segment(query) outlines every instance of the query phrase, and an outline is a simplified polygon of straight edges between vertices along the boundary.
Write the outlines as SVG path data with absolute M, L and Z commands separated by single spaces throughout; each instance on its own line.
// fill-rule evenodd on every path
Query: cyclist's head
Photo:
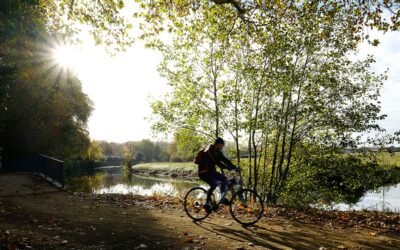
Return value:
M 214 144 L 218 149 L 222 149 L 223 148 L 225 144 L 224 140 L 220 137 L 219 137 L 215 139 L 215 143 Z

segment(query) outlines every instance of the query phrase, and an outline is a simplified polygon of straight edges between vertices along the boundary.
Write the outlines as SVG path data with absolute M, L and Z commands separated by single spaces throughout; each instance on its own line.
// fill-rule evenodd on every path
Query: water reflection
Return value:
M 109 167 L 97 169 L 101 172 L 105 174 L 101 185 L 93 188 L 93 192 L 99 194 L 108 193 L 131 194 L 135 194 L 148 196 L 155 195 L 163 195 L 180 196 L 184 194 L 191 188 L 195 186 L 199 186 L 201 183 L 194 181 L 188 181 L 173 179 L 161 178 L 147 177 L 135 175 L 131 175 L 129 179 L 121 173 L 121 168 L 113 167 Z
M 382 188 L 377 191 L 371 191 L 366 193 L 360 200 L 360 201 L 353 205 L 345 204 L 343 203 L 333 206 L 334 209 L 343 210 L 364 210 L 381 211 L 400 212 L 400 184 L 396 185 Z

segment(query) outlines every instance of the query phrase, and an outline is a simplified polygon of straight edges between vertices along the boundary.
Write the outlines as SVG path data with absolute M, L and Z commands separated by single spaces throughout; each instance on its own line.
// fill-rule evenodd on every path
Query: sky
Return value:
M 388 131 L 386 132 L 392 133 L 400 130 L 400 32 L 389 32 L 385 34 L 381 32 L 371 32 L 371 37 L 374 37 L 380 40 L 380 46 L 374 47 L 364 42 L 360 47 L 360 56 L 364 56 L 368 54 L 371 54 L 375 56 L 376 63 L 373 65 L 372 70 L 377 73 L 381 73 L 385 71 L 385 69 L 389 69 L 388 74 L 388 80 L 384 82 L 380 98 L 382 110 L 382 114 L 386 114 L 387 118 L 379 124 Z
M 76 72 L 82 83 L 83 90 L 90 98 L 94 103 L 94 108 L 88 124 L 91 139 L 119 142 L 123 142 L 131 140 L 139 140 L 151 137 L 150 125 L 145 118 L 150 116 L 151 112 L 150 105 L 150 98 L 156 98 L 162 96 L 167 90 L 167 85 L 165 80 L 159 77 L 157 67 L 162 57 L 155 51 L 149 49 L 145 49 L 142 43 L 137 42 L 125 52 L 112 57 L 101 48 L 89 45 L 85 45 L 81 55 L 82 59 L 76 67 Z
M 151 116 L 150 99 L 160 97 L 168 91 L 166 80 L 160 77 L 157 71 L 157 67 L 162 58 L 159 52 L 144 47 L 143 43 L 137 40 L 131 48 L 114 56 L 107 54 L 103 48 L 96 46 L 88 35 L 79 48 L 68 48 L 57 52 L 59 59 L 65 64 L 69 64 L 81 80 L 84 91 L 94 103 L 94 110 L 88 122 L 88 128 L 91 139 L 119 142 L 152 138 L 151 125 L 146 118 Z M 400 130 L 400 32 L 391 32 L 384 34 L 376 32 L 371 32 L 370 36 L 379 39 L 381 44 L 376 48 L 366 43 L 360 44 L 360 58 L 364 57 L 368 54 L 374 55 L 376 60 L 372 70 L 377 73 L 383 73 L 385 69 L 389 68 L 388 79 L 384 84 L 381 94 L 382 113 L 389 116 L 379 124 L 390 133 Z

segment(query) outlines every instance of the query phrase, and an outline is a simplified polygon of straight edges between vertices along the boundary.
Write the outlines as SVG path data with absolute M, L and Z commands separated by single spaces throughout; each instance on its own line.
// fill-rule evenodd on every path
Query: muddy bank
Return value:
M 197 166 L 191 163 L 148 163 L 144 164 L 139 164 L 132 167 L 131 172 L 133 174 L 146 176 L 161 177 L 174 178 L 186 180 L 198 180 Z

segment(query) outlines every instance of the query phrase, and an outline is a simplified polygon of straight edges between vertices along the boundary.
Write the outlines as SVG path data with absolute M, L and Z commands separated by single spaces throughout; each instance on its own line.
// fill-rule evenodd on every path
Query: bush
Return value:
M 308 206 L 311 204 L 327 204 L 343 202 L 352 204 L 358 202 L 366 191 L 373 190 L 385 185 L 395 184 L 400 181 L 400 168 L 385 169 L 376 162 L 372 161 L 365 161 L 359 157 L 353 155 L 333 154 L 315 156 L 307 159 L 303 159 L 302 164 L 294 165 L 289 174 L 284 191 L 279 198 L 279 202 L 289 205 L 296 206 Z
M 93 175 L 95 172 L 95 168 L 100 167 L 101 167 L 101 162 L 99 161 L 94 160 L 86 158 L 84 159 L 70 159 L 65 161 L 64 164 L 64 176 L 66 179 L 78 176 L 89 175 Z

